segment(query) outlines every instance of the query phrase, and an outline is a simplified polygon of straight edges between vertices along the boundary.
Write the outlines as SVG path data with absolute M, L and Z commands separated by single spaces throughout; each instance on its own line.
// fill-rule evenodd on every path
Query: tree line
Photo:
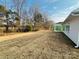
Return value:
M 39 7 L 33 7 L 29 8 L 29 11 L 25 10 L 23 10 L 23 6 L 24 6 L 26 0 L 13 0 L 14 6 L 16 11 L 14 11 L 11 9 L 6 8 L 4 5 L 0 5 L 0 14 L 3 16 L 0 16 L 0 25 L 1 27 L 5 27 L 5 30 L 3 31 L 7 32 L 11 31 L 8 29 L 11 28 L 13 29 L 14 27 L 15 31 L 19 32 L 20 30 L 20 32 L 24 31 L 22 32 L 28 31 L 32 31 L 33 30 L 34 31 L 42 29 L 49 29 L 53 22 L 48 20 L 48 16 L 44 15 L 44 13 L 42 13 L 39 9 Z M 4 17 L 4 19 L 1 19 L 1 17 Z

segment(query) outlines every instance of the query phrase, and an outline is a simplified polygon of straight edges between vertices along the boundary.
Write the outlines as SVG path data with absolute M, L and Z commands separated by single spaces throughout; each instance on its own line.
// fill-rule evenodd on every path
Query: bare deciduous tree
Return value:
M 24 10 L 23 8 L 27 0 L 12 0 L 14 5 L 14 7 L 16 11 L 18 14 L 19 22 L 20 22 L 18 27 L 18 29 L 20 25 L 21 26 L 22 25 L 23 17 L 22 15 L 24 14 L 22 14 Z
M 21 12 L 22 14 L 24 3 L 27 1 L 25 0 L 13 0 L 14 6 L 16 10 L 19 15 L 20 18 L 21 16 Z

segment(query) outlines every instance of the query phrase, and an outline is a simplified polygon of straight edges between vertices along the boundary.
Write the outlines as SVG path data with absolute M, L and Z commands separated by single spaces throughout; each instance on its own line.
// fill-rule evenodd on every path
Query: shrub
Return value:
M 27 31 L 32 31 L 32 26 L 30 25 L 26 25 L 25 31 L 26 31 L 29 32 Z
M 32 26 L 30 25 L 25 25 L 27 26 L 22 26 L 19 28 L 18 28 L 17 32 L 27 32 L 32 31 Z

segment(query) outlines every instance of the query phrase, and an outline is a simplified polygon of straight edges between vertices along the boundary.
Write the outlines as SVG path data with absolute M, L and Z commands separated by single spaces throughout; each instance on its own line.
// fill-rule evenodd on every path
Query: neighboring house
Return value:
M 63 30 L 61 32 L 65 33 L 76 45 L 75 48 L 78 48 L 79 46 L 79 9 L 77 9 L 72 12 L 71 13 L 63 23 L 62 26 Z
M 4 20 L 6 20 L 6 16 L 1 12 L 0 13 L 0 26 L 1 26 L 5 23 Z
M 6 18 L 6 14 L 5 16 L 1 11 L 0 14 L 0 26 L 2 26 L 7 25 L 7 20 L 8 18 L 8 25 L 10 26 L 11 26 L 17 23 L 17 20 L 15 20 L 15 16 L 16 17 L 18 16 L 13 12 L 11 12 L 9 13 L 7 18 Z

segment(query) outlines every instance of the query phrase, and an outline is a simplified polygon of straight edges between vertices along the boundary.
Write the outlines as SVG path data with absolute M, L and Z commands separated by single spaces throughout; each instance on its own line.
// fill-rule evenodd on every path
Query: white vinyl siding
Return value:
M 78 24 L 79 26 L 79 18 L 75 17 L 77 18 L 72 18 L 75 20 L 70 21 L 69 24 L 69 29 L 65 29 L 64 33 L 77 45 L 79 44 L 78 42 L 78 38 L 79 28 Z M 68 24 L 67 22 L 66 24 Z M 66 32 L 66 30 L 67 30 L 67 31 Z M 69 32 L 68 33 L 68 31 L 69 31 Z

